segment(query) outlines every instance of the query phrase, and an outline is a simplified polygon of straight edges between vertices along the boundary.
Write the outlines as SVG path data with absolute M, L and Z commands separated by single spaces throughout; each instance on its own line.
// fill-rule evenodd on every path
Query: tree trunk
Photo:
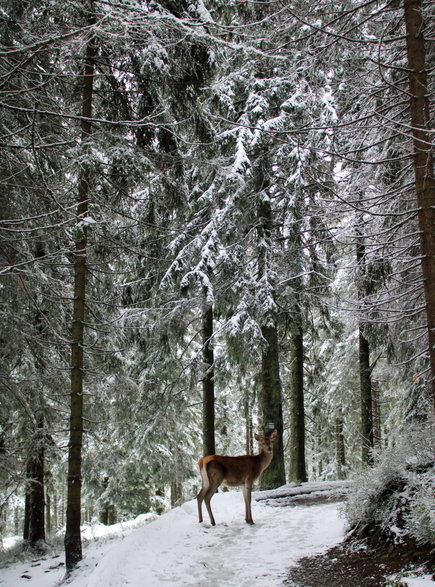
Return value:
M 260 410 L 264 431 L 271 433 L 269 426 L 273 425 L 278 432 L 278 436 L 274 444 L 274 453 L 272 461 L 268 468 L 262 474 L 260 484 L 262 489 L 275 488 L 285 483 L 285 472 L 283 432 L 282 393 L 280 374 L 278 335 L 276 316 L 270 310 L 268 315 L 261 317 L 266 324 L 261 326 L 261 331 L 265 344 L 262 353 L 261 384 Z M 258 209 L 258 234 L 260 243 L 258 259 L 258 275 L 260 280 L 267 276 L 272 250 L 271 236 L 273 227 L 273 218 L 270 198 L 262 197 L 259 202 Z M 265 190 L 268 182 L 259 174 L 259 189 Z M 273 288 L 273 281 L 268 284 Z
M 20 525 L 20 509 L 17 505 L 14 509 L 14 532 L 18 537 Z
M 109 525 L 109 513 L 110 505 L 105 495 L 104 501 L 100 502 L 99 517 L 99 522 L 104 525 Z M 102 484 L 102 493 L 105 494 L 109 486 L 109 477 L 104 477 Z
M 23 529 L 23 540 L 28 542 L 30 535 L 30 484 L 29 480 L 31 479 L 33 473 L 31 464 L 30 460 L 27 464 L 26 475 L 27 478 L 25 490 L 24 516 Z
M 372 451 L 374 446 L 373 425 L 372 391 L 369 344 L 364 335 L 364 329 L 361 325 L 359 328 L 359 361 L 360 383 L 361 405 L 361 424 L 362 446 L 362 462 L 369 465 L 373 463 Z
M 361 447 L 362 463 L 370 465 L 373 463 L 372 451 L 374 447 L 373 424 L 372 385 L 371 381 L 370 348 L 365 332 L 366 326 L 360 319 L 358 344 L 359 360 L 360 390 L 361 414 L 361 436 L 362 442 Z M 365 247 L 361 239 L 357 244 L 356 255 L 359 272 L 358 297 L 362 305 L 367 294 L 366 259 Z
M 170 487 L 171 491 L 170 496 L 171 494 L 171 506 L 174 507 L 181 505 L 183 497 L 183 487 L 181 482 L 174 476 L 171 480 L 171 485 Z
M 29 538 L 30 546 L 35 547 L 41 541 L 45 541 L 45 513 L 44 490 L 44 449 L 39 447 L 38 455 L 33 461 L 33 473 L 30 482 L 30 500 L 29 523 Z
M 58 501 L 57 494 L 53 493 L 52 499 L 53 503 L 53 517 L 52 526 L 55 532 L 57 530 L 59 525 L 58 518 Z
M 262 354 L 262 369 L 261 376 L 262 380 L 261 409 L 263 427 L 273 424 L 278 433 L 274 446 L 274 453 L 272 461 L 268 468 L 263 473 L 261 479 L 261 488 L 266 489 L 275 488 L 285 483 L 284 449 L 283 436 L 282 390 L 279 369 L 279 351 L 277 326 L 263 326 L 261 330 L 264 338 L 266 342 L 266 346 Z
M 203 362 L 205 371 L 202 382 L 203 390 L 203 456 L 211 455 L 216 453 L 215 442 L 215 402 L 214 379 L 214 353 L 212 344 L 213 330 L 213 307 L 205 303 L 203 307 L 202 324 Z
M 380 449 L 382 441 L 382 416 L 381 409 L 380 388 L 372 384 L 372 400 L 373 422 L 373 426 L 374 446 Z
M 45 515 L 46 531 L 49 536 L 50 536 L 52 529 L 52 525 L 51 504 L 51 496 L 49 492 L 47 490 L 46 495 L 46 508 Z
M 82 558 L 82 549 L 80 529 L 81 517 L 82 457 L 83 425 L 84 343 L 84 329 L 87 262 L 87 232 L 82 220 L 88 215 L 89 181 L 89 170 L 82 170 L 80 174 L 78 192 L 77 221 L 77 237 L 74 254 L 74 288 L 71 363 L 70 424 L 70 431 L 68 463 L 67 507 L 65 540 L 66 569 L 69 573 Z M 95 39 L 91 38 L 87 45 L 83 79 L 81 138 L 83 145 L 91 134 L 92 98 L 93 93 L 94 63 L 96 55 Z
M 304 400 L 304 384 L 303 371 L 304 361 L 303 338 L 302 328 L 298 327 L 293 333 L 291 339 L 292 350 L 290 402 L 290 457 L 289 480 L 293 482 L 306 482 L 307 478 L 305 456 L 305 423 Z
M 247 455 L 253 455 L 253 423 L 252 419 L 251 398 L 251 390 L 245 389 L 244 401 L 245 421 L 245 450 Z
M 336 453 L 336 461 L 337 479 L 345 479 L 345 468 L 346 464 L 345 451 L 344 432 L 344 428 L 343 411 L 341 407 L 337 411 L 335 421 L 335 431 Z
M 304 272 L 303 257 L 303 245 L 301 231 L 303 220 L 303 194 L 301 193 L 295 199 L 293 210 L 294 220 L 289 226 L 288 243 L 288 253 L 292 258 L 292 283 L 295 298 L 292 311 L 290 315 L 291 324 L 290 331 L 291 362 L 290 381 L 290 457 L 289 476 L 291 482 L 307 482 L 305 450 L 305 416 L 304 393 L 304 334 L 303 293 L 304 289 L 302 276 Z
M 421 251 L 422 255 L 421 259 L 426 306 L 431 378 L 431 389 L 433 406 L 435 409 L 435 186 L 433 170 L 433 155 L 431 147 L 428 82 L 422 8 L 423 0 L 404 0 L 403 6 L 405 19 L 407 52 L 409 69 L 410 107 L 414 152 L 414 162 L 415 184 L 420 232 Z
M 25 511 L 23 536 L 24 540 L 28 540 L 31 547 L 35 547 L 40 541 L 45 541 L 45 509 L 44 486 L 44 465 L 45 451 L 44 420 L 42 416 L 38 416 L 37 428 L 34 440 L 34 453 L 29 459 L 27 466 L 27 483 L 25 501 Z

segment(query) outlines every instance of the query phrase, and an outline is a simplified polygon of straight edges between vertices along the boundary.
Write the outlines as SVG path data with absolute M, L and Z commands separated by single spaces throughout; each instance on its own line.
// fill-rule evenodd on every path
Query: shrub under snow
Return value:
M 380 456 L 379 461 L 373 469 L 367 470 L 351 492 L 346 508 L 346 516 L 353 531 L 353 536 L 369 539 L 379 545 L 395 544 L 410 547 L 430 546 L 435 544 L 435 453 L 434 426 L 427 423 L 413 426 L 401 431 L 395 439 L 394 445 L 389 448 Z

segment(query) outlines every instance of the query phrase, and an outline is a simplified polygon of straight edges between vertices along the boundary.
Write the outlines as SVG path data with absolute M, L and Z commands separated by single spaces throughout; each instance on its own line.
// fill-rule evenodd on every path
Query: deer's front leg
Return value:
M 253 525 L 254 523 L 252 519 L 251 506 L 251 502 L 252 482 L 250 481 L 246 481 L 244 487 L 243 486 L 243 491 L 245 503 L 245 519 L 248 524 Z

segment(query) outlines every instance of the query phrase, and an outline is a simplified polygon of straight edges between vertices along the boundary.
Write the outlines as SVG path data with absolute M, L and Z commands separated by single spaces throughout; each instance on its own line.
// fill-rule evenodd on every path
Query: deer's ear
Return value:
M 271 439 L 273 439 L 277 437 L 278 435 L 277 430 L 275 429 L 270 436 Z
M 254 435 L 255 441 L 256 439 L 259 443 L 262 439 L 259 435 L 255 433 Z

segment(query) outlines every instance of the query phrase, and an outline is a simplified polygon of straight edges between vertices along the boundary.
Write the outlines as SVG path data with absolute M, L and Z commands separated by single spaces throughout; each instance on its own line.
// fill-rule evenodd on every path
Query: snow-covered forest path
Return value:
M 279 490 L 254 494 L 253 511 L 254 527 L 244 523 L 244 506 L 241 492 L 232 491 L 215 495 L 212 503 L 217 525 L 212 528 L 208 522 L 198 524 L 196 501 L 190 501 L 127 535 L 111 542 L 110 547 L 100 549 L 100 558 L 89 556 L 91 548 L 85 548 L 83 562 L 67 583 L 75 587 L 119 587 L 125 585 L 141 587 L 169 586 L 248 587 L 271 587 L 281 585 L 286 577 L 288 568 L 303 556 L 321 552 L 340 541 L 344 532 L 344 520 L 339 516 L 340 503 L 319 503 L 289 506 L 287 497 L 280 497 L 301 490 L 285 486 Z M 41 585 L 31 579 L 13 578 L 8 568 L 8 583 L 2 582 L 0 573 L 0 584 L 17 585 Z M 58 584 L 54 574 L 47 573 L 43 584 L 47 586 Z M 318 484 L 311 484 L 314 491 Z
M 161 585 L 224 587 L 254 587 L 280 585 L 286 576 L 286 569 L 299 558 L 306 554 L 321 551 L 339 541 L 343 534 L 343 523 L 337 516 L 337 504 L 277 508 L 261 503 L 253 503 L 254 527 L 244 523 L 244 508 L 241 493 L 233 493 L 215 495 L 212 502 L 218 526 L 199 525 L 196 521 L 196 503 L 192 501 L 160 518 L 144 528 L 133 533 L 120 544 L 113 547 L 86 581 L 72 584 L 91 587 L 133 585 L 151 587 Z

